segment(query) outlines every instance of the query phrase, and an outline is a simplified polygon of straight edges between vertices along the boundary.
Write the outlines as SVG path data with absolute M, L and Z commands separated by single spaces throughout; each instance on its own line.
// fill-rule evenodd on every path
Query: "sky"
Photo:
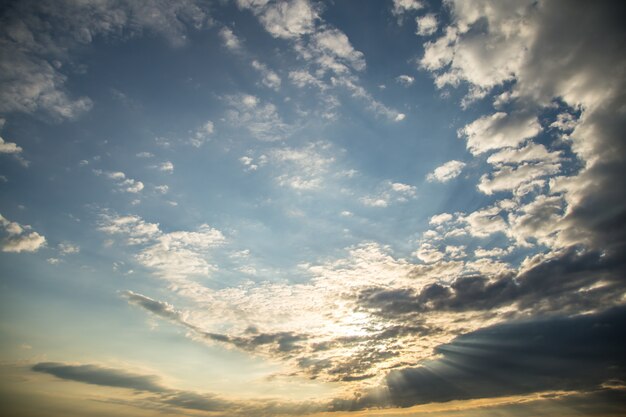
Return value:
M 323 416 L 327 417 L 430 416 L 626 416 L 626 141 L 626 6 L 611 1 L 241 0 L 20 0 L 0 5 L 0 410 L 11 416 Z

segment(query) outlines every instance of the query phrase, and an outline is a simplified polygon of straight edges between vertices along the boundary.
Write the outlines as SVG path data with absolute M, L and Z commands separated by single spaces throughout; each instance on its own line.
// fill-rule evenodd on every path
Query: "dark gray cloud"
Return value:
M 31 370 L 52 375 L 60 379 L 107 387 L 123 388 L 140 392 L 156 394 L 150 399 L 155 403 L 189 409 L 207 411 L 216 411 L 223 410 L 232 403 L 210 394 L 200 394 L 190 391 L 171 389 L 160 384 L 158 376 L 133 373 L 122 369 L 110 368 L 92 364 L 70 364 L 51 362 L 43 362 L 34 365 Z
M 419 367 L 393 371 L 387 376 L 390 404 L 405 406 L 434 402 L 515 395 L 551 390 L 578 391 L 592 391 L 600 388 L 601 384 L 613 380 L 626 381 L 626 358 L 623 354 L 623 349 L 626 344 L 626 308 L 618 308 L 600 314 L 505 324 L 484 329 L 459 337 L 452 342 L 438 347 L 435 351 L 441 355 L 440 359 L 429 361 Z
M 112 398 L 104 401 L 124 404 L 141 408 L 164 411 L 173 408 L 211 412 L 213 416 L 219 417 L 236 416 L 248 416 L 252 415 L 266 417 L 285 414 L 296 415 L 301 415 L 324 410 L 328 408 L 327 404 L 319 402 L 295 402 L 268 400 L 254 400 L 233 402 L 208 393 L 199 393 L 187 390 L 180 390 L 169 388 L 161 384 L 157 376 L 133 373 L 122 369 L 110 368 L 92 364 L 70 364 L 51 362 L 43 362 L 34 365 L 31 369 L 37 372 L 49 374 L 63 380 L 79 382 L 98 386 L 129 389 L 137 393 L 146 394 L 127 400 L 121 400 Z
M 606 308 L 620 304 L 622 294 L 625 289 L 626 259 L 619 255 L 602 252 L 585 250 L 580 247 L 572 247 L 562 253 L 538 260 L 535 265 L 517 275 L 507 274 L 495 279 L 482 276 L 460 277 L 449 285 L 439 284 L 432 284 L 419 291 L 409 288 L 392 289 L 382 288 L 368 288 L 358 294 L 358 302 L 361 307 L 389 319 L 405 321 L 406 317 L 430 311 L 484 311 L 508 305 L 515 305 L 522 310 L 528 310 L 534 314 L 576 313 L 582 311 Z M 593 288 L 593 285 L 601 281 L 604 285 Z
M 131 373 L 123 370 L 88 364 L 84 365 L 75 365 L 52 362 L 44 362 L 36 364 L 32 368 L 33 371 L 50 374 L 58 378 L 68 380 L 103 386 L 133 389 L 134 390 L 158 393 L 169 391 L 159 383 L 159 378 L 153 375 L 146 375 Z
M 187 325 L 182 318 L 181 313 L 170 304 L 166 302 L 156 300 L 141 294 L 135 293 L 131 291 L 126 291 L 121 294 L 122 296 L 127 299 L 130 304 L 136 305 L 145 309 L 157 316 L 176 322 Z

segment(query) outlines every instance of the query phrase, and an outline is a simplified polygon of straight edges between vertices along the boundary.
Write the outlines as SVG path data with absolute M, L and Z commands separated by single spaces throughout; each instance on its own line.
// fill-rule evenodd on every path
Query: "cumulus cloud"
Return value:
M 168 173 L 172 173 L 174 170 L 174 164 L 171 162 L 169 160 L 158 165 L 157 168 L 160 171 Z
M 433 172 L 428 174 L 427 177 L 428 181 L 435 182 L 433 181 L 442 182 L 447 182 L 459 176 L 465 166 L 465 163 L 455 160 L 451 160 L 436 168 Z
M 437 30 L 438 26 L 438 22 L 436 16 L 433 14 L 428 14 L 416 18 L 416 22 L 417 26 L 416 34 L 420 36 L 430 36 L 434 34 Z
M 144 186 L 143 182 L 131 178 L 127 178 L 126 174 L 120 171 L 105 171 L 98 169 L 94 169 L 93 171 L 96 175 L 105 177 L 114 181 L 116 184 L 119 190 L 129 193 L 136 194 L 143 190 Z
M 389 181 L 387 181 L 378 187 L 378 192 L 371 195 L 362 197 L 360 200 L 363 205 L 371 207 L 379 207 L 381 208 L 386 207 L 393 203 L 403 203 L 416 197 L 417 193 L 416 187 L 408 184 L 400 183 L 396 183 Z
M 535 116 L 521 113 L 509 114 L 502 112 L 498 112 L 488 116 L 484 116 L 467 125 L 458 131 L 459 137 L 464 137 L 467 141 L 467 148 L 473 155 L 477 155 L 493 149 L 498 149 L 506 147 L 515 147 L 524 141 L 537 135 L 541 132 L 541 126 Z
M 269 88 L 276 90 L 280 89 L 281 83 L 281 79 L 276 72 L 271 70 L 264 64 L 256 60 L 252 60 L 252 66 L 255 70 L 259 71 L 262 77 L 262 84 Z
M 213 134 L 214 130 L 214 125 L 212 121 L 207 121 L 199 128 L 195 130 L 192 134 L 190 140 L 189 138 L 189 143 L 193 146 L 197 148 L 201 147 L 205 142 L 209 140 L 209 137 Z
M 78 254 L 80 251 L 80 246 L 67 242 L 63 242 L 58 245 L 58 249 L 60 254 L 63 255 L 69 255 Z
M 243 0 L 238 0 L 237 3 L 240 8 L 251 10 L 257 16 L 264 27 L 271 35 L 278 38 L 295 39 L 307 34 L 311 33 L 314 29 L 315 20 L 318 19 L 318 12 L 312 4 L 306 0 L 291 0 L 283 2 L 253 1 Z
M 397 77 L 396 76 L 396 81 L 400 84 L 406 87 L 410 86 L 414 83 L 415 79 L 414 77 L 407 75 L 404 74 Z
M 513 167 L 506 166 L 497 168 L 491 175 L 485 174 L 481 177 L 478 187 L 480 191 L 488 195 L 501 191 L 518 190 L 522 185 L 531 183 L 538 178 L 554 175 L 560 171 L 560 164 L 548 163 L 539 163 L 535 164 L 526 163 Z
M 262 141 L 275 141 L 285 139 L 291 134 L 292 127 L 283 122 L 275 105 L 271 103 L 262 103 L 258 97 L 252 95 L 240 94 L 226 97 L 226 101 L 230 105 L 230 109 L 226 113 L 227 120 L 234 126 L 246 129 L 250 135 Z
M 147 222 L 138 216 L 120 216 L 103 212 L 99 229 L 107 234 L 125 237 L 125 243 L 132 246 L 139 246 L 139 250 L 134 256 L 135 260 L 144 267 L 152 271 L 161 278 L 175 282 L 184 282 L 196 276 L 207 276 L 216 268 L 207 261 L 209 250 L 220 245 L 225 241 L 224 235 L 218 230 L 204 224 L 200 225 L 195 231 L 175 231 L 167 233 L 161 230 L 159 224 Z
M 4 252 L 20 253 L 21 252 L 36 252 L 46 244 L 46 240 L 45 237 L 36 232 L 32 231 L 30 226 L 26 225 L 22 225 L 16 222 L 10 221 L 0 214 L 0 228 L 3 235 L 4 235 L 0 241 L 1 249 Z
M 278 148 L 269 153 L 270 160 L 281 167 L 284 172 L 277 177 L 277 181 L 279 185 L 302 191 L 319 189 L 323 187 L 325 179 L 329 171 L 331 166 L 335 161 L 330 144 L 325 142 L 315 142 L 301 148 Z
M 363 53 L 354 49 L 346 35 L 342 32 L 333 28 L 319 31 L 313 36 L 313 43 L 315 48 L 349 65 L 353 68 L 358 71 L 364 70 L 366 66 Z
M 0 153 L 11 154 L 18 154 L 22 152 L 22 148 L 16 144 L 11 142 L 6 142 L 1 136 L 0 138 Z
M 240 40 L 229 27 L 224 27 L 219 31 L 219 35 L 223 42 L 225 47 L 233 51 L 239 51 L 243 48 Z
M 421 10 L 424 6 L 421 1 L 417 0 L 393 0 L 393 4 L 392 13 L 397 16 L 401 16 L 405 13 L 411 11 Z

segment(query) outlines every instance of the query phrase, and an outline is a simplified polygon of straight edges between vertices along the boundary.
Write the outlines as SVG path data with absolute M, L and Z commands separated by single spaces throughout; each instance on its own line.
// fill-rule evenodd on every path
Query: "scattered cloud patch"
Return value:
M 431 182 L 440 182 L 444 183 L 449 181 L 459 176 L 466 164 L 463 162 L 455 160 L 451 160 L 438 167 L 432 172 L 427 175 L 427 180 Z
M 407 75 L 404 74 L 397 77 L 396 78 L 396 82 L 406 87 L 410 86 L 414 83 L 415 79 L 414 77 Z
M 46 240 L 45 237 L 36 232 L 29 226 L 10 221 L 0 214 L 0 228 L 3 235 L 0 241 L 1 249 L 4 252 L 18 253 L 25 252 L 36 252 L 46 244 Z
M 433 35 L 437 31 L 438 27 L 438 22 L 436 16 L 433 14 L 428 14 L 416 18 L 416 22 L 417 26 L 416 34 L 419 36 L 424 36 L 424 37 Z
M 118 189 L 125 192 L 134 194 L 138 193 L 143 190 L 144 186 L 143 182 L 126 177 L 125 173 L 118 171 L 105 171 L 98 169 L 94 169 L 93 172 L 98 176 L 103 176 L 114 181 L 118 187 Z

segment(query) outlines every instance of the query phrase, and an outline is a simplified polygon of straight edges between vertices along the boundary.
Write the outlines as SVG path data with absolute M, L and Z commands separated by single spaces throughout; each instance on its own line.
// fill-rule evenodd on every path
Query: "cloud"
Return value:
M 351 66 L 355 70 L 360 71 L 364 70 L 366 65 L 363 53 L 354 49 L 350 43 L 348 37 L 342 32 L 333 28 L 331 29 L 326 29 L 316 32 L 313 39 L 314 48 L 322 52 L 322 56 L 326 56 L 323 54 L 328 54 Z
M 501 191 L 512 191 L 517 190 L 523 185 L 531 183 L 536 179 L 554 175 L 560 171 L 561 165 L 550 163 L 539 163 L 535 164 L 525 163 L 515 167 L 504 166 L 497 169 L 490 175 L 486 174 L 482 176 L 478 185 L 478 189 L 482 192 L 488 195 Z
M 0 136 L 0 153 L 11 154 L 18 154 L 22 152 L 22 148 L 16 144 L 11 142 L 7 142 L 2 138 Z
M 508 114 L 503 112 L 498 112 L 488 116 L 484 116 L 467 125 L 458 131 L 459 137 L 465 137 L 467 141 L 467 147 L 473 155 L 478 155 L 490 150 L 508 147 L 515 147 L 524 141 L 537 135 L 541 132 L 541 128 L 535 116 L 521 113 Z
M 283 122 L 278 113 L 276 106 L 270 103 L 263 104 L 259 98 L 252 95 L 240 94 L 226 97 L 226 101 L 231 107 L 226 113 L 226 118 L 233 126 L 243 128 L 247 130 L 249 134 L 259 140 L 268 142 L 282 140 L 286 139 L 291 133 L 292 127 Z
M 400 84 L 406 87 L 410 86 L 414 83 L 415 79 L 414 77 L 407 75 L 404 74 L 397 77 L 396 76 L 396 81 Z
M 436 168 L 433 172 L 428 174 L 427 177 L 428 181 L 434 182 L 435 181 L 444 183 L 449 181 L 459 176 L 466 164 L 460 161 L 455 160 L 451 160 Z
M 78 245 L 66 242 L 65 243 L 61 243 L 58 245 L 58 249 L 61 255 L 68 255 L 77 254 L 80 252 L 80 248 Z
M 281 79 L 276 72 L 271 70 L 264 64 L 256 60 L 252 60 L 252 67 L 256 70 L 260 72 L 262 76 L 262 84 L 269 88 L 276 90 L 279 90 L 281 85 Z
M 306 0 L 292 0 L 281 2 L 256 1 L 252 0 L 238 0 L 237 3 L 240 8 L 251 10 L 255 14 L 268 33 L 274 37 L 288 39 L 296 39 L 313 31 L 315 22 L 318 17 L 318 11 Z
M 386 207 L 393 203 L 403 203 L 416 197 L 416 187 L 408 184 L 400 183 L 394 183 L 390 181 L 387 181 L 378 187 L 378 192 L 372 195 L 362 197 L 359 201 L 366 206 L 373 207 Z
M 426 362 L 420 367 L 393 371 L 386 377 L 391 404 L 405 407 L 417 404 L 476 398 L 498 397 L 545 391 L 571 391 L 590 392 L 599 389 L 607 380 L 624 380 L 624 359 L 619 349 L 624 342 L 625 310 L 621 308 L 597 315 L 557 318 L 501 325 L 484 329 L 459 337 L 452 342 L 438 347 L 437 352 L 442 359 Z
M 133 373 L 118 369 L 102 367 L 97 365 L 75 365 L 53 362 L 44 362 L 36 364 L 32 368 L 33 371 L 50 374 L 58 378 L 95 385 L 122 388 L 159 393 L 167 390 L 158 382 L 159 378 L 153 375 L 145 375 Z
M 432 216 L 429 220 L 429 224 L 434 225 L 439 225 L 448 222 L 452 220 L 454 216 L 448 213 L 443 213 L 436 215 Z
M 121 295 L 127 299 L 130 304 L 133 304 L 141 307 L 160 317 L 179 323 L 184 323 L 181 312 L 177 311 L 171 304 L 164 302 L 155 300 L 146 296 L 130 291 L 125 291 Z
M 209 140 L 209 137 L 213 134 L 214 130 L 214 125 L 212 121 L 207 121 L 199 128 L 194 131 L 188 142 L 193 146 L 197 148 L 201 147 L 205 142 Z
M 489 156 L 487 162 L 493 165 L 506 164 L 517 164 L 530 161 L 535 162 L 558 162 L 561 158 L 561 152 L 549 152 L 544 145 L 531 143 L 526 146 L 518 149 L 514 148 L 506 148 Z
M 300 148 L 293 148 L 287 147 L 274 149 L 269 154 L 269 160 L 282 167 L 283 173 L 276 178 L 279 185 L 302 191 L 309 190 L 314 190 L 323 188 L 326 178 L 335 159 L 331 145 L 326 142 L 314 142 Z
M 424 6 L 421 1 L 417 0 L 393 0 L 393 6 L 392 13 L 396 16 L 401 16 L 405 13 L 422 9 Z
M 174 170 L 174 165 L 172 162 L 168 161 L 162 163 L 157 166 L 158 170 L 163 172 L 172 173 Z
M 440 251 L 432 245 L 428 243 L 423 243 L 420 247 L 415 253 L 414 255 L 421 260 L 426 263 L 433 263 L 441 260 L 445 257 L 444 253 Z
M 507 224 L 501 214 L 504 210 L 500 207 L 496 206 L 492 206 L 476 211 L 464 216 L 459 216 L 458 220 L 467 224 L 467 229 L 472 236 L 481 237 L 486 237 L 491 234 L 500 232 L 504 233 L 507 229 Z
M 94 169 L 93 172 L 98 176 L 103 176 L 114 181 L 120 190 L 126 192 L 135 194 L 143 190 L 144 186 L 143 182 L 126 177 L 126 174 L 120 171 L 103 171 L 99 169 Z
M 113 235 L 120 235 L 126 238 L 126 245 L 140 245 L 140 250 L 135 255 L 136 262 L 151 270 L 158 276 L 173 282 L 184 283 L 195 276 L 207 276 L 216 268 L 206 260 L 209 250 L 222 244 L 225 238 L 221 232 L 205 224 L 200 225 L 195 231 L 175 231 L 166 233 L 161 230 L 158 224 L 146 222 L 138 216 L 120 216 L 103 213 L 99 229 L 104 232 Z
M 36 252 L 45 245 L 46 241 L 45 237 L 36 232 L 32 231 L 30 226 L 26 225 L 20 225 L 19 223 L 10 221 L 0 214 L 0 228 L 5 236 L 0 240 L 1 250 L 4 252 L 18 253 L 23 252 Z
M 232 51 L 240 51 L 242 48 L 241 41 L 234 33 L 229 27 L 224 27 L 219 30 L 219 35 L 222 41 L 227 48 Z
M 200 28 L 206 23 L 207 15 L 194 1 L 186 0 L 172 4 L 148 1 L 143 1 L 121 3 L 107 0 L 92 4 L 63 1 L 53 5 L 27 0 L 11 6 L 6 11 L 0 37 L 0 112 L 8 113 L 15 111 L 30 113 L 42 112 L 57 120 L 73 119 L 90 110 L 94 103 L 87 97 L 73 98 L 66 88 L 66 82 L 69 71 L 63 65 L 70 61 L 70 53 L 90 44 L 95 37 L 127 38 L 139 35 L 144 31 L 157 34 L 166 38 L 175 46 L 185 42 L 186 24 Z
M 420 36 L 430 36 L 434 34 L 437 30 L 438 26 L 438 22 L 436 16 L 433 14 L 428 14 L 416 18 L 416 22 L 417 26 L 416 34 Z

